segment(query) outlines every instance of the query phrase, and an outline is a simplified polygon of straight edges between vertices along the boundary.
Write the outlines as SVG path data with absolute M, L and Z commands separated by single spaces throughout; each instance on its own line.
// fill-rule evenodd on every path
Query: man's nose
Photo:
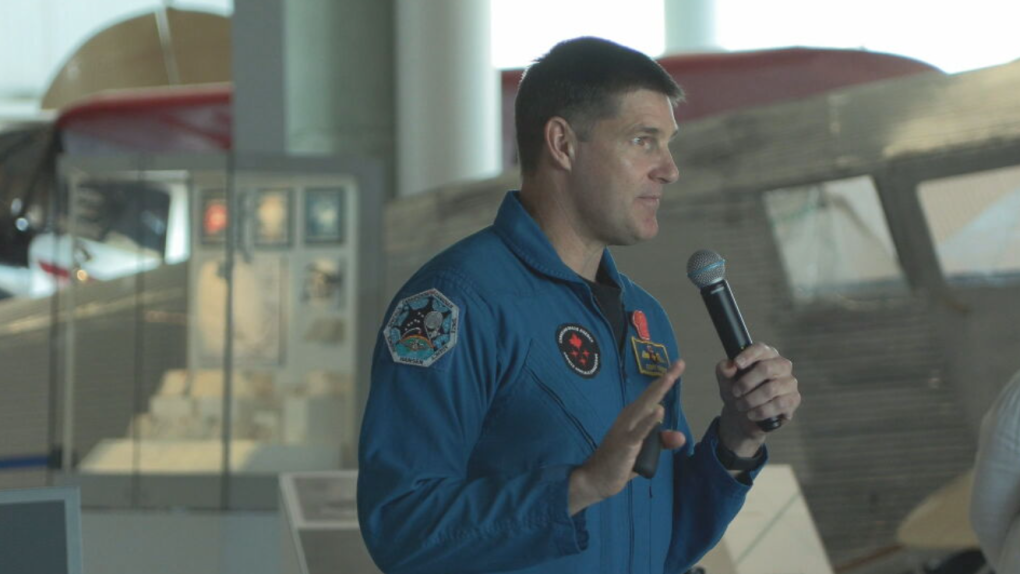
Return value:
M 679 176 L 679 170 L 670 151 L 666 149 L 662 163 L 658 168 L 654 174 L 655 178 L 664 185 L 670 184 L 678 180 Z

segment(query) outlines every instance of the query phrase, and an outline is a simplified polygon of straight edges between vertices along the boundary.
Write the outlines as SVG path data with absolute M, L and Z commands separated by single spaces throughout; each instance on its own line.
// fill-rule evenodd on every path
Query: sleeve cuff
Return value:
M 575 539 L 579 550 L 583 551 L 587 549 L 589 541 L 589 534 L 586 527 L 586 509 L 583 509 L 575 515 L 571 517 L 573 521 L 575 530 Z
M 754 480 L 768 461 L 769 453 L 767 445 L 762 444 L 762 457 L 756 466 L 742 472 L 735 478 L 721 463 L 716 453 L 720 443 L 718 432 L 719 417 L 715 417 L 702 440 L 702 447 L 710 452 L 706 456 L 711 459 L 710 466 L 717 470 L 719 475 L 727 477 L 734 486 L 742 487 L 740 494 L 746 494 L 746 490 L 752 485 Z
M 586 523 L 586 510 L 582 510 L 573 516 L 569 516 L 569 477 L 575 467 L 571 465 L 564 465 L 543 469 L 543 479 L 552 483 L 550 505 L 553 521 L 556 525 L 555 533 L 557 544 L 565 555 L 578 553 L 587 549 L 589 542 L 589 534 Z

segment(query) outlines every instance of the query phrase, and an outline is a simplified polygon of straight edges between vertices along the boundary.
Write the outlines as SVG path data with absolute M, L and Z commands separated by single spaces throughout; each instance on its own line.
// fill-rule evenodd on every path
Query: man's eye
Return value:
M 638 136 L 633 139 L 632 142 L 635 145 L 648 149 L 653 149 L 656 147 L 657 143 L 655 139 L 651 137 L 647 136 Z

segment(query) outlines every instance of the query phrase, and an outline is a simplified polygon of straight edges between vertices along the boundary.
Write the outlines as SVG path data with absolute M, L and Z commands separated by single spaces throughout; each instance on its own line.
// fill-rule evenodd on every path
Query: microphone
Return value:
M 687 265 L 687 276 L 699 290 L 728 358 L 732 360 L 745 348 L 751 345 L 752 341 L 728 283 L 725 279 L 725 261 L 717 252 L 707 249 L 700 249 L 690 256 Z M 777 416 L 755 423 L 765 432 L 773 431 L 782 425 L 782 420 Z
M 646 437 L 643 442 L 635 463 L 633 470 L 642 477 L 650 479 L 655 476 L 662 447 L 661 438 L 660 434 L 663 429 L 662 423 L 658 423 Z

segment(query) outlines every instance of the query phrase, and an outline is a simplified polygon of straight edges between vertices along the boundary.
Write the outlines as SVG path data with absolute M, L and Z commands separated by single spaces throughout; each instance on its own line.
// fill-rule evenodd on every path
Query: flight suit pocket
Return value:
M 570 433 L 572 442 L 584 448 L 582 459 L 586 459 L 594 452 L 613 419 L 605 420 L 606 414 L 600 414 L 587 395 L 598 396 L 600 389 L 596 386 L 600 383 L 579 377 L 565 367 L 562 358 L 543 348 L 535 341 L 531 340 L 524 369 L 531 391 L 531 396 L 542 399 L 543 407 L 552 406 L 558 414 L 561 426 Z M 622 539 L 626 534 L 619 531 L 621 511 L 618 507 L 622 499 L 606 500 L 588 509 L 588 529 L 591 535 L 585 568 L 577 570 L 588 573 L 597 572 L 615 572 L 614 565 L 618 565 L 613 544 L 605 542 Z
M 525 364 L 525 370 L 529 379 L 528 383 L 534 386 L 534 396 L 541 397 L 556 408 L 563 424 L 570 428 L 575 439 L 579 439 L 587 454 L 592 453 L 597 448 L 596 431 L 596 414 L 582 393 L 570 379 L 571 374 L 563 369 L 556 369 L 557 365 L 548 355 L 533 342 L 531 342 Z

